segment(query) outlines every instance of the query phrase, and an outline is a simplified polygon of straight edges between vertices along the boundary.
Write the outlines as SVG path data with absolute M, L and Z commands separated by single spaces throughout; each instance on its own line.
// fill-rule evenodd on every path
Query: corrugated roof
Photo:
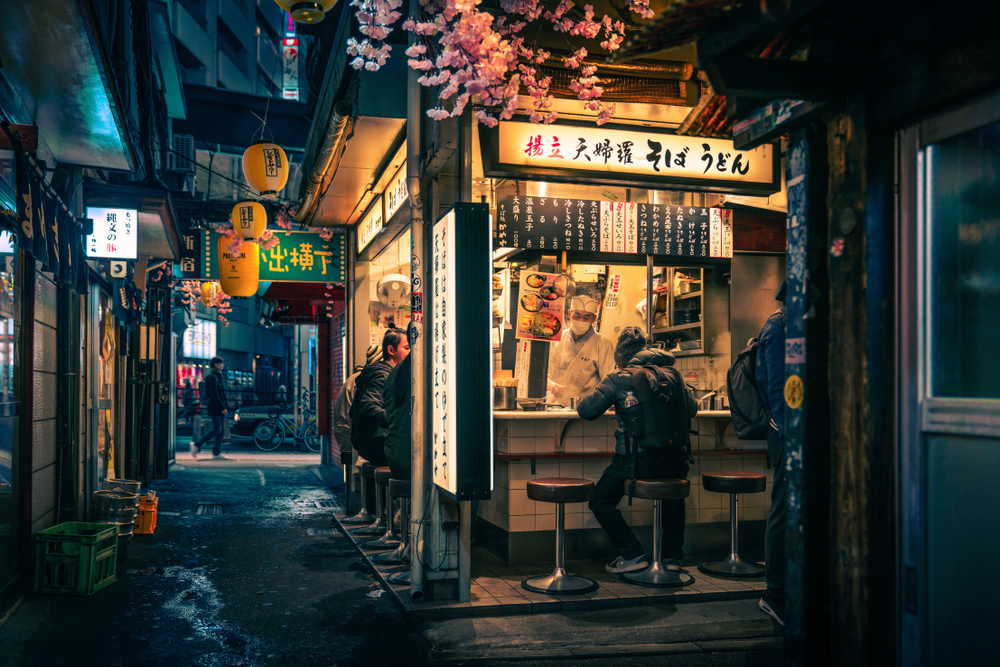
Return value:
M 694 42 L 714 26 L 730 12 L 742 6 L 744 0 L 675 0 L 652 24 L 627 41 L 609 57 L 609 62 L 620 62 L 653 55 Z

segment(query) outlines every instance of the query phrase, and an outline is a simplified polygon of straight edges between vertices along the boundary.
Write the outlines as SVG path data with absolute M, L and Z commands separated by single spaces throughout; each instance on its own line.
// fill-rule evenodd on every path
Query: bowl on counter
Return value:
M 543 398 L 517 398 L 516 403 L 523 411 L 545 411 L 547 405 Z

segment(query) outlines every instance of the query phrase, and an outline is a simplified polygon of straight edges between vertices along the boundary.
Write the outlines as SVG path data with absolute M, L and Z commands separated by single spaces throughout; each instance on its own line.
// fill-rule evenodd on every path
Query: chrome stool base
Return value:
M 383 518 L 380 517 L 378 521 L 368 526 L 352 529 L 350 532 L 355 535 L 375 535 L 385 533 L 386 524 Z
M 341 520 L 341 524 L 349 525 L 356 524 L 364 524 L 369 525 L 375 521 L 376 517 L 365 508 L 363 508 L 359 513 L 351 517 L 347 518 Z
M 702 572 L 708 575 L 732 578 L 741 578 L 758 577 L 764 575 L 766 569 L 761 565 L 755 563 L 742 560 L 737 553 L 732 553 L 725 560 L 719 561 L 702 563 L 698 565 L 698 569 Z
M 408 569 L 403 571 L 397 572 L 387 577 L 388 581 L 394 584 L 410 586 L 411 571 Z
M 561 567 L 557 567 L 551 574 L 533 577 L 521 582 L 522 588 L 529 591 L 546 594 L 581 594 L 591 592 L 598 589 L 599 585 L 593 580 L 583 577 L 570 575 Z
M 651 566 L 642 571 L 622 573 L 619 578 L 626 583 L 649 587 L 676 587 L 689 585 L 694 582 L 693 576 L 687 573 L 667 570 L 660 561 L 655 561 Z
M 380 554 L 373 557 L 373 561 L 382 564 L 404 564 L 410 562 L 409 545 L 402 543 L 394 551 Z

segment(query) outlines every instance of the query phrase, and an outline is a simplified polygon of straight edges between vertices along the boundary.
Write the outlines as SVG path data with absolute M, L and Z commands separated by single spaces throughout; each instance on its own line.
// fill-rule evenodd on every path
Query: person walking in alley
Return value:
M 384 405 L 383 392 L 386 379 L 393 368 L 407 358 L 410 348 L 406 333 L 399 328 L 391 328 L 385 333 L 382 343 L 382 360 L 368 364 L 362 371 L 355 384 L 355 399 L 350 411 L 352 428 L 351 439 L 353 447 L 365 460 L 377 466 L 388 466 L 384 448 L 387 430 L 389 424 Z M 375 484 L 369 484 L 366 506 L 374 506 L 375 496 Z
M 662 350 L 645 350 L 647 336 L 637 327 L 627 327 L 621 333 L 613 356 L 618 369 L 607 375 L 592 393 L 584 398 L 577 411 L 582 419 L 592 420 L 601 418 L 609 407 L 614 407 L 618 423 L 615 454 L 611 463 L 593 489 L 589 507 L 620 555 L 604 569 L 614 574 L 646 569 L 650 564 L 641 544 L 627 524 L 617 506 L 625 494 L 625 486 L 630 479 L 685 479 L 688 472 L 690 417 L 697 412 L 697 404 L 677 371 L 673 369 L 674 356 Z M 664 567 L 678 573 L 681 569 L 685 520 L 685 501 L 681 499 L 664 501 L 662 514 Z M 656 393 L 669 391 L 670 405 L 678 405 L 678 411 L 658 406 L 654 410 L 669 411 L 669 428 L 662 433 L 658 425 L 645 418 L 646 410 L 637 400 L 633 391 L 634 375 L 639 374 L 640 382 L 646 382 L 651 373 L 655 373 L 659 383 L 648 400 L 655 400 Z M 630 418 L 642 420 L 642 435 L 633 437 L 629 433 Z M 672 444 L 664 446 L 667 436 L 680 434 L 679 438 L 669 438 Z M 641 431 L 637 423 L 632 429 L 633 433 Z M 638 415 L 630 415 L 638 407 Z
M 785 455 L 784 448 L 785 432 L 784 415 L 785 351 L 786 309 L 783 305 L 766 320 L 759 335 L 756 362 L 756 384 L 762 400 L 772 415 L 767 439 L 769 459 L 774 470 L 771 495 L 771 504 L 765 532 L 765 567 L 766 589 L 759 603 L 759 608 L 773 618 L 779 625 L 784 626 L 785 541 L 786 504 Z M 774 298 L 784 304 L 786 297 L 787 281 L 783 281 Z
M 193 458 L 197 458 L 203 444 L 207 442 L 214 437 L 213 458 L 217 460 L 229 460 L 221 452 L 221 445 L 224 434 L 225 418 L 228 414 L 228 401 L 222 374 L 225 362 L 221 357 L 213 357 L 210 362 L 210 372 L 204 383 L 207 412 L 212 422 L 212 429 L 197 440 L 192 442 L 190 451 Z

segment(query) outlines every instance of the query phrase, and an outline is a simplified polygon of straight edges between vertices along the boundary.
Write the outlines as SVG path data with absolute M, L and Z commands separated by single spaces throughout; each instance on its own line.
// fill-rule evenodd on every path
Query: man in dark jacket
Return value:
M 780 625 L 784 626 L 785 534 L 786 496 L 784 443 L 785 437 L 784 406 L 785 354 L 786 307 L 782 306 L 766 320 L 758 338 L 756 374 L 756 383 L 763 402 L 771 412 L 772 417 L 767 439 L 769 458 L 774 470 L 771 495 L 771 504 L 765 532 L 765 574 L 767 588 L 759 603 L 760 609 L 774 618 Z M 774 299 L 783 303 L 786 297 L 787 281 L 783 281 Z
M 399 479 L 409 479 L 411 472 L 411 452 L 412 448 L 411 427 L 411 356 L 407 357 L 393 368 L 386 379 L 383 392 L 384 405 L 387 417 L 387 432 L 385 437 L 384 452 L 393 477 Z
M 641 544 L 627 524 L 617 506 L 625 494 L 625 485 L 630 476 L 624 400 L 631 388 L 631 372 L 616 370 L 606 376 L 594 391 L 581 402 L 577 412 L 583 419 L 596 420 L 613 405 L 618 422 L 615 453 L 612 462 L 594 488 L 589 507 L 619 553 L 618 557 L 605 567 L 609 573 L 620 573 L 645 569 L 650 565 Z M 689 468 L 686 448 L 673 450 L 651 449 L 638 445 L 635 463 L 635 478 L 642 479 L 686 478 Z M 618 367 L 653 365 L 665 367 L 674 366 L 674 356 L 662 350 L 644 350 L 647 340 L 639 327 L 627 327 L 620 335 L 615 351 L 615 362 Z M 664 501 L 662 514 L 664 567 L 672 571 L 680 571 L 685 521 L 685 502 L 681 499 Z M 697 412 L 697 403 L 685 388 L 689 416 Z
M 355 398 L 350 411 L 352 430 L 351 438 L 353 447 L 366 461 L 378 466 L 387 466 L 384 448 L 388 422 L 383 400 L 383 390 L 386 379 L 392 369 L 409 355 L 410 348 L 405 332 L 397 328 L 392 328 L 385 333 L 382 343 L 382 359 L 365 367 L 357 379 L 355 386 Z M 374 506 L 375 494 L 375 485 L 371 484 L 367 486 L 369 498 L 365 506 Z
M 228 413 L 228 403 L 222 373 L 225 362 L 221 357 L 214 357 L 210 362 L 210 372 L 204 383 L 204 391 L 207 413 L 210 417 L 212 422 L 212 429 L 197 440 L 192 442 L 190 451 L 193 458 L 197 458 L 203 444 L 214 437 L 213 458 L 217 460 L 228 460 L 228 458 L 221 454 L 221 445 L 224 434 L 224 421 Z

